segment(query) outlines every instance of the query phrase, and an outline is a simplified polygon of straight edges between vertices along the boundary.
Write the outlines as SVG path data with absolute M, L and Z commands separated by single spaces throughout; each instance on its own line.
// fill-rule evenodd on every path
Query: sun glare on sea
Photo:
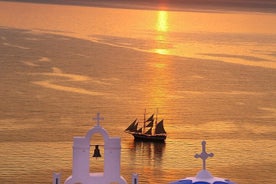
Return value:
M 156 12 L 156 20 L 154 29 L 155 35 L 152 52 L 156 53 L 157 54 L 151 56 L 153 57 L 148 60 L 150 60 L 149 64 L 153 70 L 150 72 L 150 76 L 147 76 L 147 79 L 153 79 L 149 81 L 148 80 L 149 85 L 153 86 L 152 91 L 148 93 L 151 104 L 155 104 L 157 106 L 164 106 L 167 102 L 166 103 L 164 96 L 169 93 L 168 92 L 167 88 L 164 87 L 169 84 L 170 84 L 171 76 L 169 62 L 166 57 L 160 55 L 169 55 L 170 53 L 168 43 L 168 33 L 169 27 L 168 16 L 168 12 L 163 10 L 161 10 Z
M 158 54 L 167 55 L 169 54 L 169 50 L 167 48 L 167 43 L 166 45 L 167 40 L 167 36 L 166 33 L 167 33 L 169 28 L 168 23 L 168 12 L 162 10 L 157 12 L 157 20 L 156 24 L 155 29 L 157 33 L 157 35 L 155 39 L 156 41 L 156 47 L 153 51 L 153 52 Z
M 158 11 L 158 18 L 157 22 L 156 29 L 161 32 L 167 32 L 168 30 L 168 12 L 166 11 Z
M 169 54 L 169 51 L 166 49 L 154 49 L 154 52 L 158 54 L 167 55 Z

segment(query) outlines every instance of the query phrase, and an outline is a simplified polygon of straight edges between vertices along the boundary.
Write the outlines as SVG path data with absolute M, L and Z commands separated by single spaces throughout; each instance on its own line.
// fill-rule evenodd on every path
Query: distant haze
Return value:
M 217 11 L 248 11 L 276 13 L 276 0 L 134 0 L 75 0 L 0 0 L 1 1 L 6 1 L 29 2 L 36 3 L 59 4 L 66 4 L 71 5 L 90 6 L 108 7 L 119 8 L 142 9 L 159 9 L 180 10 L 186 9 L 189 10 L 194 10 Z

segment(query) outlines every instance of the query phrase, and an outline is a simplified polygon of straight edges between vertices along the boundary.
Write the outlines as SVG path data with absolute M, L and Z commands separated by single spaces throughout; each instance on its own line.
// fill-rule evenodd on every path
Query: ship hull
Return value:
M 159 142 L 164 142 L 166 138 L 166 135 L 150 135 L 138 133 L 132 133 L 133 136 L 136 141 L 144 141 Z

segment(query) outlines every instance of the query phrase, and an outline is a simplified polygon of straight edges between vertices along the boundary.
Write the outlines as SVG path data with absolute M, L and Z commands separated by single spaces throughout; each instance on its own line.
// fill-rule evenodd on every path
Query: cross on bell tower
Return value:
M 97 113 L 97 114 L 96 118 L 92 118 L 95 120 L 96 120 L 97 126 L 100 126 L 100 120 L 104 120 L 104 118 L 102 117 L 100 117 L 100 113 Z
M 209 155 L 206 151 L 206 141 L 202 141 L 202 150 L 201 154 L 197 154 L 196 153 L 195 158 L 201 158 L 203 162 L 203 170 L 206 170 L 206 161 L 208 157 L 213 157 L 214 155 L 213 153 L 209 153 Z
M 121 139 L 118 137 L 109 137 L 108 132 L 104 128 L 100 126 L 100 120 L 104 120 L 103 119 L 98 112 L 96 117 L 92 119 L 96 121 L 96 125 L 87 132 L 85 136 L 81 137 L 80 136 L 74 137 L 73 150 L 72 176 L 68 177 L 64 184 L 74 184 L 78 183 L 87 184 L 105 184 L 109 183 L 109 184 L 113 183 L 120 184 L 127 184 L 126 180 L 120 175 L 120 171 L 121 163 L 120 165 L 121 157 Z M 90 148 L 92 139 L 94 134 L 99 134 L 102 136 L 104 143 L 103 162 L 103 172 L 96 172 L 90 173 Z M 97 158 L 101 156 L 98 146 L 100 146 L 95 144 L 96 148 L 93 156 Z

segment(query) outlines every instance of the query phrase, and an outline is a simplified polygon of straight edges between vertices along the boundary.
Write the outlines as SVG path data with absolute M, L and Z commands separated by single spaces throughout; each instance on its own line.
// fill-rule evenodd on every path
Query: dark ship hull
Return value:
M 132 133 L 133 137 L 134 137 L 135 141 L 144 141 L 159 142 L 163 142 L 165 141 L 167 136 L 165 135 L 150 135 L 138 133 Z

